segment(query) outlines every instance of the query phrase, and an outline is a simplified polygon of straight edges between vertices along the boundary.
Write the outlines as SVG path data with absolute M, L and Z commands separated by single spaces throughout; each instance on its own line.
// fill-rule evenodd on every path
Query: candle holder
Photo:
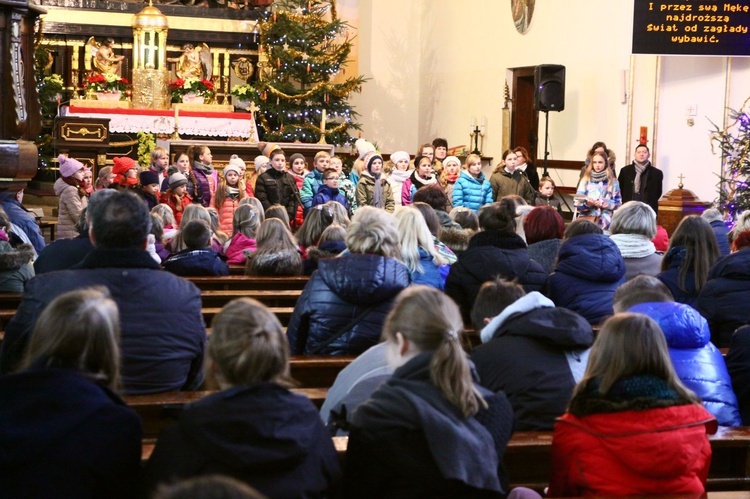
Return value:
M 175 106 L 174 123 L 174 129 L 172 135 L 170 136 L 170 140 L 182 140 L 178 132 L 178 128 L 179 108 Z
M 482 126 L 481 129 L 478 125 L 474 124 L 473 130 L 471 131 L 470 138 L 470 145 L 473 141 L 474 147 L 472 153 L 477 155 L 482 156 L 485 134 Z
M 320 128 L 320 139 L 317 144 L 327 144 L 326 139 L 325 141 L 326 125 L 326 111 L 324 108 L 322 111 L 321 125 Z

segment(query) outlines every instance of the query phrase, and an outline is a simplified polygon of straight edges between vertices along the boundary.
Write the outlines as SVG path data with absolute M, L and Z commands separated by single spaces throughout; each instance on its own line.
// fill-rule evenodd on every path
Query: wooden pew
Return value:
M 237 298 L 250 298 L 255 299 L 267 306 L 272 307 L 294 307 L 302 291 L 299 289 L 290 289 L 288 290 L 205 290 L 201 292 L 201 298 L 203 307 L 222 307 L 231 301 Z
M 157 437 L 162 430 L 176 421 L 180 412 L 185 404 L 191 403 L 216 392 L 209 390 L 205 391 L 196 391 L 170 392 L 154 394 L 125 396 L 124 399 L 127 405 L 135 410 L 142 420 L 144 438 L 149 439 Z M 295 388 L 291 390 L 298 394 L 306 396 L 320 409 L 327 394 L 327 388 Z
M 230 275 L 221 277 L 189 277 L 187 279 L 195 284 L 201 291 L 210 290 L 293 290 L 297 289 L 302 290 L 309 280 L 309 276 L 281 277 L 254 277 Z
M 290 365 L 291 375 L 299 384 L 302 388 L 328 388 L 332 386 L 338 373 L 352 362 L 357 357 L 353 356 L 316 356 L 303 355 L 299 356 L 292 356 L 290 360 Z
M 716 493 L 724 491 L 736 491 L 716 494 L 717 499 L 750 499 L 750 462 L 750 426 L 738 428 L 720 428 L 716 435 L 710 436 L 713 455 L 706 488 L 709 493 Z M 550 460 L 552 437 L 552 432 L 515 432 L 506 449 L 504 463 L 510 479 L 511 487 L 525 486 L 541 492 L 547 486 L 550 475 Z M 345 458 L 348 437 L 333 437 L 333 442 L 342 464 Z M 142 456 L 145 461 L 154 449 L 152 441 L 144 440 L 142 450 Z

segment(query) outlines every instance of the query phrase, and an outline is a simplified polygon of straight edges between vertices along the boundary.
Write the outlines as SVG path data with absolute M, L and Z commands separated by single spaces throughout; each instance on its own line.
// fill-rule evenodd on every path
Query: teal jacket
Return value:
M 321 185 L 323 185 L 323 173 L 315 169 L 306 175 L 304 181 L 300 194 L 301 199 L 305 213 L 311 208 L 313 199 L 317 193 Z

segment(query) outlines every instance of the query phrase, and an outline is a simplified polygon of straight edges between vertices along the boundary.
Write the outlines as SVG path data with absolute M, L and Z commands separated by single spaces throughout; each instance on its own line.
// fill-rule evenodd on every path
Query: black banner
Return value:
M 750 56 L 750 0 L 721 1 L 713 0 L 634 0 L 634 9 L 632 54 L 732 56 Z

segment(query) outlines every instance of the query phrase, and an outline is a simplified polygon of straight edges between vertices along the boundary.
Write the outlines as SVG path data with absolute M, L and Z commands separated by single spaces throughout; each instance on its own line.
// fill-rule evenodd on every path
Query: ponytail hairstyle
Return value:
M 481 230 L 497 230 L 506 235 L 515 234 L 516 230 L 516 203 L 511 199 L 504 197 L 500 201 L 480 207 L 478 218 Z
M 230 301 L 212 320 L 212 334 L 207 349 L 209 376 L 214 378 L 222 389 L 262 382 L 271 382 L 286 386 L 292 386 L 289 364 L 289 345 L 279 320 L 268 308 L 256 300 L 248 298 L 241 298 Z
M 393 308 L 386 319 L 382 335 L 382 340 L 396 342 L 396 334 L 400 333 L 419 351 L 434 351 L 430 366 L 430 377 L 432 382 L 449 402 L 457 407 L 465 417 L 473 416 L 482 408 L 487 408 L 487 403 L 474 385 L 468 360 L 461 344 L 460 336 L 463 330 L 463 324 L 460 312 L 455 302 L 442 292 L 431 287 L 420 285 L 413 285 L 402 291 L 398 296 Z
M 193 165 L 196 162 L 201 162 L 200 159 L 201 155 L 203 155 L 205 151 L 209 149 L 209 147 L 204 145 L 199 145 L 201 146 L 189 146 L 192 147 L 192 161 Z
M 254 207 L 249 204 L 240 204 L 234 212 L 233 217 L 233 236 L 239 232 L 250 239 L 254 239 L 256 236 L 256 232 L 261 223 L 260 216 Z

